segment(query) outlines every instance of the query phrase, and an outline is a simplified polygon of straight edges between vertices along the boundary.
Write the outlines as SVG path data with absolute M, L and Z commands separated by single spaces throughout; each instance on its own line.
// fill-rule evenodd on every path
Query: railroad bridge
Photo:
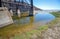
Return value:
M 33 0 L 0 0 L 0 7 L 7 7 L 9 11 L 12 11 L 14 15 L 16 15 L 20 13 L 21 11 L 21 13 L 26 12 L 30 13 L 29 14 L 29 16 L 33 16 Z

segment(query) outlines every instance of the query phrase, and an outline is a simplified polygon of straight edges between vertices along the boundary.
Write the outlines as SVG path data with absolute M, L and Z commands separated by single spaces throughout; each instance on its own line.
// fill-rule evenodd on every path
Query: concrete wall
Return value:
M 5 26 L 13 23 L 13 21 L 10 14 L 7 9 L 6 7 L 0 7 L 0 27 L 4 27 Z

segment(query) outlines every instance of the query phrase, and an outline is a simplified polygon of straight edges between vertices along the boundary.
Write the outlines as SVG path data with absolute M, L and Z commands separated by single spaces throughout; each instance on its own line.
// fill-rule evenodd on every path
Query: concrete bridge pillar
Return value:
M 11 8 L 10 11 L 11 16 L 13 16 L 13 12 Z
M 12 17 L 11 16 L 7 8 L 5 7 L 0 7 L 0 27 L 4 27 L 5 26 L 13 23 Z
M 17 13 L 18 17 L 21 17 L 21 14 L 20 9 L 17 9 Z
M 1 0 L 0 1 L 0 7 L 2 7 L 2 4 Z
M 29 16 L 33 16 L 33 0 L 30 0 L 31 4 L 30 9 Z

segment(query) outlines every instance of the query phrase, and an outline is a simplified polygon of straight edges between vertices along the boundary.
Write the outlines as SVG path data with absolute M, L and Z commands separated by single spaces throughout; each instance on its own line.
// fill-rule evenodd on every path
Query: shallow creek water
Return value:
M 55 19 L 55 16 L 51 15 L 53 14 L 47 13 L 37 13 L 33 16 L 29 17 L 21 17 L 20 19 L 12 20 L 15 22 L 12 24 L 2 28 L 0 28 L 0 36 L 3 35 L 3 36 L 8 35 L 10 35 L 18 33 L 23 33 L 30 30 L 34 29 L 38 26 L 40 26 L 52 21 L 53 20 Z

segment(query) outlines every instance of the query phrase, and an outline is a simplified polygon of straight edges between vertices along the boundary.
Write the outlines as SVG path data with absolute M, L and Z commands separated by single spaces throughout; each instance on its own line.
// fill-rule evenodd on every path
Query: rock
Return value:
M 60 27 L 58 26 L 54 26 L 52 30 L 52 28 L 50 28 L 46 31 L 43 33 L 42 34 L 43 39 L 59 39 L 60 37 Z
M 31 37 L 31 39 L 37 39 L 37 35 L 35 34 L 34 33 Z

